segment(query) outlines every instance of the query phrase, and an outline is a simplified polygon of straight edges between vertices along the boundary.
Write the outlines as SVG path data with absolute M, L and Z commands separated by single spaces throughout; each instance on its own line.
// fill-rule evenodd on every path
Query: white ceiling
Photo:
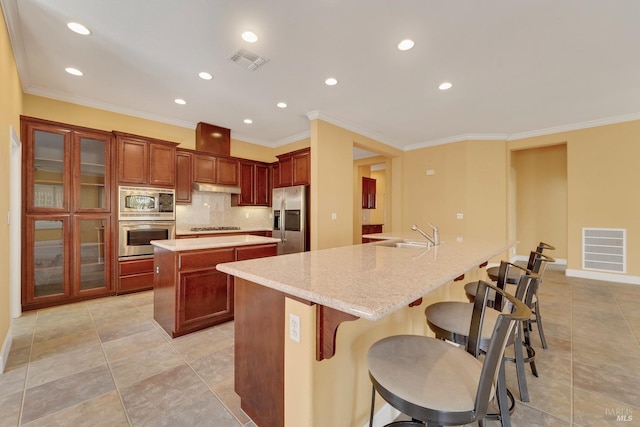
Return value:
M 405 150 L 461 138 L 512 138 L 545 130 L 640 117 L 640 0 L 314 0 L 135 0 L 1 0 L 25 92 L 144 117 L 193 128 L 200 120 L 232 129 L 232 137 L 272 147 L 307 136 L 310 114 Z M 270 60 L 254 72 L 227 58 L 241 47 Z M 67 30 L 66 22 L 79 21 L 93 32 L 83 37 Z M 416 47 L 403 53 L 396 48 L 399 40 L 413 38 Z M 239 38 L 244 30 L 253 30 L 260 39 L 252 45 Z M 84 71 L 84 77 L 73 77 L 63 70 L 70 66 Z M 207 82 L 197 77 L 199 71 L 209 71 L 215 78 Z M 323 83 L 329 75 L 340 81 L 332 88 Z M 455 85 L 448 91 L 437 90 L 443 80 Z M 185 98 L 187 105 L 175 105 L 174 98 Z M 275 107 L 280 100 L 288 103 L 286 110 Z M 254 120 L 252 125 L 243 124 L 245 117 Z

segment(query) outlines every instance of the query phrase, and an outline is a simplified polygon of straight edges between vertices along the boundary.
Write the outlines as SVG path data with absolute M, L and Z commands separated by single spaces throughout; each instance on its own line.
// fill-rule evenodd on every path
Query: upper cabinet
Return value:
M 118 183 L 126 185 L 145 185 L 161 187 L 174 187 L 176 182 L 176 143 L 137 136 L 114 131 L 117 140 L 118 152 Z
M 175 199 L 177 204 L 191 204 L 192 200 L 193 172 L 193 156 L 192 152 L 184 149 L 177 149 L 176 154 L 176 186 Z
M 376 209 L 376 180 L 368 177 L 362 177 L 362 209 Z
M 236 206 L 270 206 L 270 199 L 271 187 L 269 184 L 270 174 L 270 170 L 268 165 L 260 162 L 256 162 L 248 160 L 242 160 L 240 163 L 240 182 L 241 194 L 233 196 L 232 201 Z
M 22 137 L 25 142 L 23 162 L 25 167 L 24 179 L 25 211 L 29 213 L 110 212 L 112 139 L 110 133 L 60 125 L 50 122 L 22 117 Z
M 194 182 L 229 185 L 237 186 L 239 182 L 239 174 L 240 164 L 238 159 L 231 158 L 217 157 L 199 153 L 193 155 L 193 178 Z
M 310 149 L 308 148 L 303 149 L 277 156 L 279 161 L 278 162 L 279 178 L 277 184 L 275 182 L 273 187 L 283 187 L 299 185 L 306 185 L 310 184 Z

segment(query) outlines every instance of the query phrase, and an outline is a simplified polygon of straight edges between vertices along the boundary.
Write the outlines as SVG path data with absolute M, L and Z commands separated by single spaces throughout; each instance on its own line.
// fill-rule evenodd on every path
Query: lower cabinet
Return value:
M 154 259 L 152 258 L 146 258 L 128 261 L 119 261 L 119 273 L 117 289 L 117 293 L 120 294 L 154 289 L 153 288 L 154 273 L 153 275 Z
M 383 224 L 363 224 L 362 227 L 362 235 L 366 235 L 373 234 L 382 233 Z M 368 243 L 372 240 L 364 237 L 362 239 L 362 243 Z
M 261 244 L 260 245 L 184 251 L 179 253 L 155 247 L 154 282 L 154 318 L 171 337 L 176 337 L 221 323 L 232 320 L 234 315 L 234 284 L 233 277 L 216 270 L 216 265 L 220 263 L 277 255 L 277 244 Z

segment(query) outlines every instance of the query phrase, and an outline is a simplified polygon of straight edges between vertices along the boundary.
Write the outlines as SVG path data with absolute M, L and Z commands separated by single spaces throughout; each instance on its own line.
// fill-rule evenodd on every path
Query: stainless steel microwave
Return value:
M 175 220 L 175 191 L 172 189 L 163 189 L 144 187 L 135 187 L 121 186 L 119 189 L 119 220 Z

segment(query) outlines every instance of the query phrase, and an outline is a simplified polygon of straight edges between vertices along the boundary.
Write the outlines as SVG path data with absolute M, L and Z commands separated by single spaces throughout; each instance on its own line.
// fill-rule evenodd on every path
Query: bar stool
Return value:
M 409 422 L 405 421 L 396 422 L 388 425 L 425 426 L 461 425 L 476 422 L 483 426 L 490 400 L 505 390 L 504 385 L 494 386 L 495 381 L 504 382 L 504 372 L 501 366 L 505 348 L 517 322 L 521 322 L 530 317 L 531 311 L 520 300 L 491 284 L 481 281 L 473 304 L 467 342 L 464 349 L 435 338 L 413 335 L 403 335 L 387 337 L 373 344 L 368 352 L 367 358 L 370 378 L 373 385 L 369 427 L 372 427 L 376 392 L 392 406 L 413 419 Z M 507 299 L 510 304 L 511 312 L 498 312 L 487 307 L 488 294 L 491 290 Z M 485 323 L 492 313 L 496 314 L 493 330 L 488 341 L 480 342 Z M 481 349 L 485 349 L 484 361 L 478 360 Z
M 535 251 L 536 253 L 543 254 L 545 250 L 555 250 L 555 247 L 543 242 L 540 242 L 537 247 Z M 491 267 L 486 270 L 488 276 L 491 281 L 496 281 L 498 276 L 498 271 L 499 267 L 497 266 L 495 267 Z M 508 276 L 507 282 L 511 284 L 517 284 L 518 279 L 520 274 L 518 271 L 512 270 L 512 275 Z M 529 258 L 526 268 L 532 271 L 534 266 L 533 264 L 535 260 L 532 258 L 533 252 Z
M 468 326 L 467 319 L 471 317 L 472 304 L 458 301 L 449 301 L 432 304 L 425 309 L 427 324 L 439 339 L 448 340 L 464 346 L 468 336 Z M 515 358 L 504 357 L 504 361 L 514 362 L 516 366 L 519 392 L 521 401 L 525 402 L 529 401 L 528 391 L 524 366 L 529 362 L 532 366 L 532 370 L 537 377 L 537 372 L 533 359 L 535 355 L 533 349 L 529 350 L 530 344 L 523 339 L 523 322 L 516 329 L 513 337 L 511 337 L 508 344 L 513 344 Z M 506 286 L 506 278 L 510 268 L 522 269 L 526 273 L 522 275 L 516 288 L 515 297 L 526 305 L 530 305 L 532 296 L 538 281 L 538 275 L 506 261 L 502 261 L 499 270 L 498 288 L 503 290 Z M 503 299 L 500 294 L 489 292 L 488 299 L 494 298 L 494 307 L 487 313 L 500 312 L 506 309 Z M 490 329 L 483 331 L 483 339 L 489 336 L 491 325 L 491 316 L 485 326 Z M 527 359 L 524 358 L 523 347 L 527 349 Z M 507 390 L 507 395 L 513 400 L 511 395 Z M 504 418 L 503 408 L 501 404 L 501 412 Z
M 527 269 L 539 275 L 539 280 L 532 298 L 532 303 L 530 307 L 532 311 L 532 317 L 527 324 L 527 332 L 532 330 L 532 324 L 536 323 L 541 342 L 543 349 L 548 347 L 545 339 L 537 291 L 542 282 L 544 273 L 548 264 L 556 261 L 552 258 L 539 252 L 531 252 L 529 258 Z M 511 269 L 512 273 L 507 275 L 507 285 L 505 289 L 513 294 L 515 290 L 514 284 L 517 283 L 518 277 L 523 273 L 515 269 Z M 466 284 L 464 289 L 469 301 L 473 301 L 475 293 L 475 282 L 471 282 Z M 492 298 L 489 303 L 491 307 L 493 304 Z

